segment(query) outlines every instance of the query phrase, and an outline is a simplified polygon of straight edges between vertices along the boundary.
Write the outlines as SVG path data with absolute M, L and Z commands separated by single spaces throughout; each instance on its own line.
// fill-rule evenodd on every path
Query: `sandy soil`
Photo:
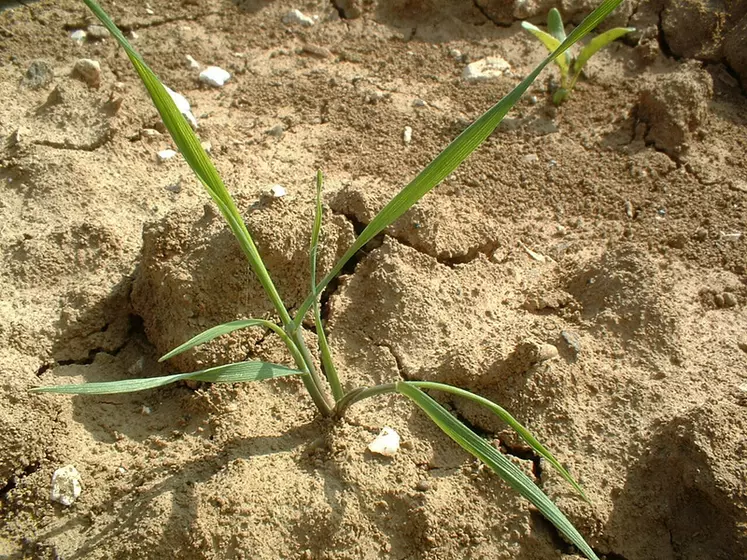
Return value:
M 288 362 L 277 340 L 259 330 L 239 334 L 161 367 L 156 357 L 204 328 L 232 318 L 272 315 L 230 235 L 180 156 L 159 164 L 155 153 L 172 146 L 126 58 L 110 38 L 74 41 L 69 34 L 95 23 L 81 3 L 63 0 L 0 12 L 0 373 L 0 558 L 360 559 L 579 558 L 544 519 L 402 399 L 392 396 L 357 404 L 343 422 L 321 420 L 297 379 L 242 386 L 175 387 L 123 396 L 75 398 L 27 393 L 33 385 L 153 375 L 248 357 Z M 324 299 L 330 341 L 347 387 L 404 378 L 438 380 L 469 388 L 501 403 L 538 435 L 587 489 L 592 504 L 585 504 L 511 433 L 479 409 L 446 398 L 441 401 L 521 465 L 570 517 L 599 554 L 611 560 L 747 558 L 747 135 L 747 50 L 747 2 L 658 1 L 627 2 L 612 20 L 641 30 L 597 56 L 566 106 L 551 107 L 548 90 L 555 71 L 548 71 L 471 160 L 365 250 Z M 307 248 L 316 168 L 325 171 L 325 268 L 388 199 L 473 119 L 511 89 L 544 55 L 516 22 L 526 16 L 539 23 L 554 2 L 481 0 L 196 1 L 124 1 L 104 4 L 166 84 L 191 100 L 201 134 L 251 227 L 289 306 L 298 305 L 307 288 Z M 67 464 L 81 472 L 83 492 L 71 507 L 49 501 L 52 473 Z M 493 81 L 468 82 L 461 75 L 468 62 L 501 55 L 512 69 Z M 365 447 L 385 424 L 403 435 L 403 448 L 393 460 L 374 456 Z M 189 54 L 203 65 L 220 65 L 234 75 L 222 90 L 201 85 L 184 57 Z M 98 85 L 73 70 L 79 58 L 95 59 L 102 66 Z M 310 28 L 281 21 L 294 7 L 318 19 Z M 594 4 L 562 2 L 568 21 L 578 21 Z M 273 184 L 283 184 L 289 195 L 274 201 L 265 195 Z M 406 125 L 413 129 L 411 144 L 402 140 Z

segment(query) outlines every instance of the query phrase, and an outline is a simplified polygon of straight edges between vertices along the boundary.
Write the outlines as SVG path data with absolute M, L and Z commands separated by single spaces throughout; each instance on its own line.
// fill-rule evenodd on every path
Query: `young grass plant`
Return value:
M 595 37 L 582 49 L 578 57 L 572 56 L 569 49 L 553 60 L 558 67 L 561 75 L 560 87 L 553 94 L 553 104 L 559 105 L 568 98 L 589 59 L 598 51 L 622 36 L 636 30 L 632 28 L 627 28 L 618 27 L 609 30 Z M 543 31 L 529 22 L 522 22 L 522 28 L 534 36 L 552 53 L 566 40 L 565 28 L 560 13 L 555 7 L 548 12 L 548 32 Z
M 248 382 L 291 375 L 299 375 L 320 413 L 325 416 L 341 417 L 351 405 L 364 399 L 387 393 L 398 393 L 409 399 L 436 423 L 446 434 L 467 451 L 484 462 L 514 489 L 527 499 L 573 544 L 590 560 L 598 558 L 573 525 L 533 481 L 500 452 L 444 408 L 424 391 L 442 392 L 472 401 L 486 408 L 515 430 L 533 450 L 546 460 L 586 500 L 582 489 L 569 473 L 531 433 L 499 405 L 463 389 L 435 382 L 404 381 L 344 391 L 330 353 L 319 309 L 319 296 L 358 250 L 396 220 L 463 162 L 492 132 L 547 65 L 564 57 L 568 48 L 595 28 L 623 0 L 606 0 L 567 37 L 556 39 L 551 53 L 515 88 L 464 131 L 407 185 L 376 215 L 325 277 L 317 283 L 317 255 L 322 223 L 322 174 L 318 171 L 316 179 L 316 209 L 310 245 L 310 293 L 293 318 L 284 304 L 265 266 L 250 234 L 233 200 L 210 159 L 190 126 L 175 105 L 167 90 L 95 0 L 83 0 L 124 49 L 148 91 L 175 143 L 220 210 L 276 311 L 278 323 L 262 319 L 239 320 L 212 327 L 163 356 L 162 361 L 238 329 L 260 327 L 269 329 L 281 338 L 295 363 L 295 368 L 257 361 L 240 362 L 188 373 L 143 379 L 40 387 L 32 391 L 74 394 L 110 394 L 150 389 L 185 379 L 222 383 Z M 301 323 L 310 311 L 316 325 L 324 382 L 301 333 Z M 593 54 L 586 50 L 585 58 L 578 57 L 581 64 Z

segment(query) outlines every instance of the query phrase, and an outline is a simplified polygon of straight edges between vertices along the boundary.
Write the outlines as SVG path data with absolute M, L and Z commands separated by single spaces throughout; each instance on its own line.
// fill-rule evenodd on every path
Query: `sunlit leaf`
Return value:
M 40 392 L 64 394 L 78 394 L 95 395 L 125 393 L 133 392 L 160 387 L 182 380 L 188 380 L 218 383 L 233 383 L 257 381 L 292 375 L 302 375 L 303 372 L 275 364 L 256 361 L 249 361 L 230 364 L 193 372 L 149 378 L 144 378 L 106 382 L 99 382 L 50 386 L 32 388 L 30 392 Z
M 580 72 L 589 59 L 598 51 L 617 39 L 631 32 L 635 31 L 635 28 L 613 28 L 597 36 L 593 39 L 584 47 L 574 63 L 574 72 Z
M 571 484 L 584 500 L 588 501 L 588 499 L 580 486 L 570 474 L 538 440 L 506 410 L 497 404 L 483 397 L 462 389 L 441 383 L 419 381 L 407 382 L 413 386 L 423 389 L 437 390 L 468 399 L 488 409 L 514 430 L 534 451 L 540 455 L 562 476 Z
M 269 321 L 261 319 L 248 319 L 244 320 L 237 320 L 219 325 L 206 330 L 162 356 L 158 362 L 162 362 L 172 358 L 190 349 L 208 342 L 216 338 L 239 329 L 256 326 L 272 329 L 273 331 L 282 333 L 282 329 L 275 324 Z
M 564 26 L 560 12 L 556 8 L 552 8 L 548 14 L 548 32 L 560 42 L 564 41 L 566 37 Z M 572 56 L 567 50 L 562 56 L 557 59 L 559 66 L 562 59 L 566 66 L 566 71 L 570 67 Z
M 313 311 L 321 362 L 331 388 L 335 401 L 339 400 L 344 395 L 324 329 L 319 302 L 319 294 L 315 293 Z M 316 200 L 314 221 L 312 231 L 310 253 L 311 281 L 311 289 L 313 293 L 316 289 L 316 276 L 318 250 L 320 241 L 322 221 L 322 197 L 323 177 L 322 172 L 318 170 L 316 180 Z
M 522 22 L 522 28 L 537 38 L 545 47 L 551 53 L 559 47 L 562 41 L 550 34 L 542 30 L 528 22 Z M 567 51 L 560 56 L 555 61 L 560 68 L 563 76 L 569 75 L 569 63 L 570 55 Z
M 467 427 L 433 399 L 419 389 L 406 382 L 400 382 L 395 385 L 398 392 L 406 396 L 424 411 L 439 427 L 447 435 L 468 452 L 485 463 L 519 494 L 528 500 L 573 544 L 590 560 L 598 560 L 597 556 L 571 523 L 565 516 L 528 476 L 494 447 Z

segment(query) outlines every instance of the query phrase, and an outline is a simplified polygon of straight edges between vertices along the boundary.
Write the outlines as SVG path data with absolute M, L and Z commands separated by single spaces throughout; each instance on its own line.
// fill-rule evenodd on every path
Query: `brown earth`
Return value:
M 458 170 L 363 252 L 324 299 L 329 336 L 346 388 L 402 379 L 438 380 L 473 390 L 502 404 L 539 437 L 583 484 L 592 504 L 581 502 L 564 481 L 484 411 L 456 400 L 440 399 L 527 470 L 601 554 L 612 560 L 747 558 L 747 135 L 745 2 L 643 1 L 624 4 L 612 20 L 640 31 L 594 57 L 568 103 L 556 110 L 548 100 L 553 71 L 547 71 L 488 141 Z M 244 386 L 174 387 L 122 396 L 74 397 L 28 394 L 31 386 L 165 374 L 156 356 L 207 327 L 239 317 L 273 315 L 228 231 L 180 156 L 159 164 L 155 153 L 171 146 L 125 55 L 110 38 L 74 41 L 69 34 L 94 22 L 80 2 L 60 0 L 0 12 L 0 252 L 0 558 L 556 559 L 578 557 L 543 518 L 401 398 L 387 396 L 357 404 L 342 421 L 321 420 L 300 383 L 292 378 Z M 462 129 L 517 84 L 545 54 L 518 26 L 517 17 L 539 22 L 554 4 L 576 23 L 595 2 L 423 0 L 381 0 L 200 2 L 155 0 L 104 5 L 167 85 L 188 97 L 215 161 L 242 209 L 289 307 L 300 304 L 307 288 L 307 241 L 312 219 L 315 169 L 326 172 L 323 267 L 327 267 L 383 204 Z M 180 358 L 170 372 L 246 357 L 289 362 L 277 339 L 249 330 Z M 70 508 L 50 501 L 51 473 L 69 463 L 81 472 L 83 493 Z M 512 71 L 494 80 L 468 83 L 461 76 L 467 62 L 501 55 Z M 391 460 L 374 456 L 365 447 L 385 424 L 401 433 L 404 448 Z M 200 85 L 185 55 L 234 74 L 222 90 Z M 98 88 L 72 69 L 80 57 L 102 65 Z M 294 7 L 319 18 L 311 28 L 281 22 Z M 275 200 L 265 194 L 274 183 L 284 185 L 289 195 Z M 405 125 L 413 128 L 412 143 L 402 141 Z

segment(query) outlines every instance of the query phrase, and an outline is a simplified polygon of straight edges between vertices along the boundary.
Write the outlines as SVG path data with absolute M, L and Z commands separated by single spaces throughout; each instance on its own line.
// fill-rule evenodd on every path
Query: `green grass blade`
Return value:
M 314 299 L 313 310 L 319 349 L 322 365 L 331 389 L 335 402 L 343 397 L 343 391 L 324 330 L 319 303 L 319 292 L 315 293 L 316 285 L 317 258 L 321 232 L 322 220 L 322 198 L 323 176 L 321 170 L 318 170 L 316 180 L 316 201 L 314 222 L 312 230 L 310 253 L 311 281 L 311 288 Z
M 439 427 L 445 433 L 468 452 L 485 463 L 515 490 L 539 509 L 542 514 L 573 544 L 590 560 L 598 560 L 597 556 L 572 524 L 550 499 L 538 488 L 531 479 L 494 447 L 476 434 L 430 397 L 417 388 L 406 382 L 398 382 L 397 391 L 410 399 L 424 411 Z
M 566 39 L 566 35 L 562 18 L 560 13 L 556 8 L 552 8 L 548 14 L 548 32 L 561 43 Z M 571 60 L 571 55 L 567 50 L 558 60 L 559 65 L 561 60 L 564 61 L 568 69 L 570 68 Z
M 125 51 L 146 88 L 172 138 L 183 156 L 215 202 L 238 241 L 259 281 L 281 317 L 283 324 L 290 324 L 290 317 L 267 271 L 251 236 L 233 200 L 209 157 L 184 117 L 179 111 L 164 86 L 127 40 L 102 8 L 93 0 L 83 0 Z
M 574 72 L 579 73 L 590 58 L 598 51 L 617 39 L 631 32 L 635 31 L 635 28 L 622 28 L 620 27 L 611 29 L 599 35 L 593 39 L 583 48 L 575 62 L 574 67 Z
M 558 38 L 542 30 L 528 22 L 522 22 L 522 28 L 537 38 L 547 49 L 551 53 L 555 51 L 562 43 Z M 568 59 L 571 56 L 566 52 L 555 60 L 556 63 L 559 67 L 563 76 L 567 76 L 570 69 Z
M 589 501 L 581 487 L 570 474 L 538 440 L 506 410 L 497 404 L 485 398 L 468 391 L 449 385 L 433 382 L 416 382 L 407 382 L 413 386 L 422 389 L 438 390 L 471 400 L 487 408 L 513 429 L 531 448 L 545 459 L 574 488 L 585 501 Z
M 283 330 L 276 324 L 266 320 L 260 319 L 249 319 L 245 320 L 238 320 L 221 324 L 206 330 L 162 356 L 158 362 L 162 362 L 172 358 L 192 348 L 206 343 L 214 339 L 223 335 L 228 334 L 236 330 L 255 326 L 259 326 L 271 329 L 282 337 L 286 338 L 287 336 Z
M 194 372 L 149 378 L 116 381 L 50 386 L 32 388 L 30 392 L 42 392 L 64 394 L 76 394 L 97 395 L 133 392 L 160 387 L 182 380 L 203 381 L 217 383 L 232 383 L 256 381 L 292 375 L 302 375 L 303 372 L 276 364 L 254 361 L 247 361 L 220 366 Z
M 367 243 L 397 219 L 459 166 L 493 131 L 539 75 L 545 67 L 593 29 L 613 10 L 620 4 L 622 0 L 606 0 L 593 12 L 581 22 L 558 48 L 546 58 L 517 86 L 464 131 L 386 205 L 372 220 L 351 246 L 299 308 L 292 325 L 292 329 L 298 329 L 305 315 L 314 303 L 315 293 L 320 293 L 354 255 Z

